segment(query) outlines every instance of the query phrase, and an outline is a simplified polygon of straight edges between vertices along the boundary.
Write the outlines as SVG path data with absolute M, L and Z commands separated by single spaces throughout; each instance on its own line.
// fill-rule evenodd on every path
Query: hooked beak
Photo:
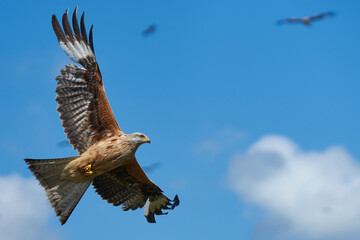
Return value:
M 147 136 L 144 140 L 145 143 L 149 143 L 150 145 L 151 142 L 149 138 Z

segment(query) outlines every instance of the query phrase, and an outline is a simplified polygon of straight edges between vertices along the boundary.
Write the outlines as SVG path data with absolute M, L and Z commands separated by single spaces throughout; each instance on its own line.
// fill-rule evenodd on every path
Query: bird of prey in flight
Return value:
M 152 24 L 154 25 L 151 25 L 146 29 L 141 33 L 145 36 L 148 36 L 155 33 L 156 31 L 156 25 Z
M 327 17 L 331 17 L 335 15 L 335 13 L 333 12 L 325 12 L 315 15 L 311 16 L 299 17 L 294 17 L 283 19 L 278 21 L 278 24 L 293 23 L 300 23 L 305 25 L 306 26 L 310 26 L 313 21 L 320 20 Z
M 145 216 L 148 222 L 155 223 L 155 215 L 161 215 L 166 214 L 162 210 L 174 209 L 180 203 L 177 194 L 173 200 L 168 199 L 157 185 L 149 179 L 135 158 L 135 152 L 142 143 L 150 143 L 149 138 L 141 132 L 126 134 L 120 129 L 105 94 L 103 81 L 95 55 L 93 41 L 93 26 L 91 26 L 88 40 L 84 20 L 84 13 L 82 14 L 79 28 L 76 8 L 72 17 L 73 31 L 70 25 L 68 15 L 68 10 L 63 14 L 62 21 L 63 31 L 55 15 L 52 16 L 52 25 L 60 46 L 72 61 L 83 66 L 81 67 L 68 63 L 61 71 L 61 75 L 56 77 L 57 85 L 55 92 L 57 93 L 56 101 L 58 105 L 57 110 L 60 114 L 62 125 L 69 141 L 78 152 L 78 156 L 54 159 L 25 159 L 30 169 L 43 187 L 52 206 L 62 225 L 66 222 L 90 184 L 93 184 L 96 191 L 103 199 L 116 206 L 121 205 L 125 211 L 143 207 Z

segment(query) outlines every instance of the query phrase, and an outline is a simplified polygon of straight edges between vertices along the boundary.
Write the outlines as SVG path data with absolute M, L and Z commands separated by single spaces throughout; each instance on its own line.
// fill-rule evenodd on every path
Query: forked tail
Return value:
M 34 174 L 46 191 L 46 193 L 51 204 L 54 209 L 57 216 L 60 216 L 60 221 L 63 226 L 66 222 L 88 187 L 92 181 L 80 182 L 75 182 L 67 180 L 61 179 L 60 176 L 65 166 L 71 161 L 77 158 L 77 157 L 62 158 L 56 159 L 25 159 L 26 163 L 28 164 L 29 168 Z

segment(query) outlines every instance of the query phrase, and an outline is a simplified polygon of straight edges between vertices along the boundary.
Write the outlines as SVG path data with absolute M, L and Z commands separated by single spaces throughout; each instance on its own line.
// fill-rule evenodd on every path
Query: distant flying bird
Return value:
M 148 36 L 156 32 L 156 25 L 152 24 L 154 25 L 151 25 L 146 29 L 141 33 L 145 36 Z
M 142 167 L 145 172 L 150 172 L 158 168 L 161 164 L 158 162 L 154 163 L 149 165 L 143 166 Z
M 310 26 L 311 24 L 311 22 L 322 19 L 328 17 L 334 16 L 336 14 L 333 12 L 325 12 L 323 13 L 311 16 L 301 17 L 293 17 L 285 19 L 280 20 L 279 19 L 278 24 L 293 23 L 301 23 L 307 26 Z
M 61 141 L 57 143 L 58 147 L 67 147 L 71 146 L 68 140 L 64 140 L 62 141 Z
M 122 205 L 125 211 L 144 207 L 144 214 L 148 222 L 155 223 L 155 215 L 163 215 L 162 209 L 173 209 L 180 203 L 177 194 L 172 201 L 162 194 L 162 190 L 146 176 L 135 157 L 136 150 L 142 143 L 150 143 L 149 138 L 143 134 L 138 132 L 126 135 L 119 127 L 108 101 L 104 90 L 103 81 L 95 55 L 93 41 L 93 25 L 90 29 L 89 42 L 87 37 L 83 12 L 80 28 L 78 24 L 76 8 L 73 14 L 72 21 L 74 33 L 71 28 L 68 17 L 68 9 L 62 17 L 63 32 L 55 15 L 52 16 L 52 25 L 60 46 L 73 62 L 81 64 L 83 68 L 68 63 L 61 71 L 61 75 L 57 77 L 56 98 L 58 105 L 57 110 L 60 114 L 62 125 L 69 141 L 78 152 L 79 156 L 55 159 L 24 159 L 29 167 L 44 188 L 52 206 L 62 225 L 64 225 L 90 184 L 93 184 L 96 191 L 103 199 L 116 206 Z

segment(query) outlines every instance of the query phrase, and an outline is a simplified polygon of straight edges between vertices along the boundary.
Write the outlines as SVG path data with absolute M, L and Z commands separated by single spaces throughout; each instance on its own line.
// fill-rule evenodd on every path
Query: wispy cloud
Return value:
M 267 218 L 255 228 L 254 238 L 261 239 L 287 239 L 291 237 L 298 237 L 302 239 L 358 239 L 360 232 L 359 224 L 360 220 L 360 164 L 349 155 L 343 147 L 331 147 L 324 151 L 312 152 L 305 152 L 289 139 L 281 136 L 265 136 L 251 146 L 245 153 L 234 156 L 230 163 L 229 180 L 231 188 L 246 202 L 259 206 L 267 211 Z M 268 236 L 263 238 L 264 234 Z
M 24 179 L 17 175 L 13 175 L 9 176 L 0 176 L 0 239 L 15 240 L 21 240 L 26 239 L 30 240 L 34 239 L 60 239 L 54 231 L 49 230 L 47 223 L 51 209 L 50 208 L 46 196 L 44 192 L 35 180 L 31 179 Z
M 214 155 L 220 152 L 237 145 L 247 137 L 245 133 L 235 129 L 228 127 L 222 129 L 218 131 L 214 131 L 208 138 L 196 144 L 194 150 L 197 152 L 201 153 L 205 153 Z

